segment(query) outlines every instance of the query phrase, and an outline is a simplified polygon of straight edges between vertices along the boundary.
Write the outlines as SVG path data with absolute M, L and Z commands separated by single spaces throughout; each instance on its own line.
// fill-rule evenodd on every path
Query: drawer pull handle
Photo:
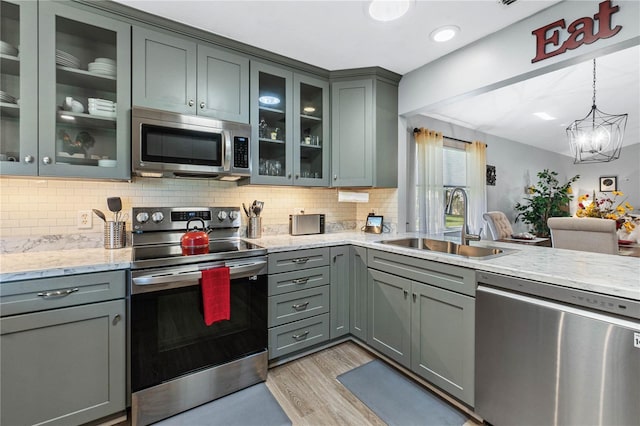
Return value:
M 71 288 L 73 289 L 59 290 L 54 291 L 42 292 L 38 293 L 37 296 L 45 298 L 56 297 L 63 297 L 75 292 L 79 291 L 79 288 Z
M 306 332 L 296 335 L 291 336 L 297 341 L 305 339 L 309 333 L 309 331 L 304 331 Z
M 291 307 L 297 311 L 301 311 L 306 309 L 309 303 L 310 302 L 307 302 L 303 303 L 291 305 L 293 306 Z
M 296 284 L 306 284 L 308 282 L 309 278 L 307 277 L 303 278 L 300 278 L 292 280 L 293 283 Z
M 307 257 L 303 258 L 296 258 L 292 259 L 292 262 L 297 264 L 300 263 L 305 263 L 310 260 L 308 259 L 310 258 Z

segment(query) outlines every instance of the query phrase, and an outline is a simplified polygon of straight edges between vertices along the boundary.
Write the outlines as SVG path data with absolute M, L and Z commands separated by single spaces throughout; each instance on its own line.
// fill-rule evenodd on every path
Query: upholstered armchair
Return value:
M 618 239 L 616 231 L 616 222 L 613 220 L 587 217 L 583 218 L 567 217 L 555 217 L 548 219 L 547 223 L 551 231 L 552 245 L 555 248 L 559 248 L 592 252 L 601 253 L 614 254 L 618 254 Z
M 483 219 L 487 222 L 490 232 L 492 240 L 497 240 L 506 238 L 510 238 L 513 233 L 512 227 L 508 219 L 504 213 L 500 211 L 491 211 L 483 214 Z

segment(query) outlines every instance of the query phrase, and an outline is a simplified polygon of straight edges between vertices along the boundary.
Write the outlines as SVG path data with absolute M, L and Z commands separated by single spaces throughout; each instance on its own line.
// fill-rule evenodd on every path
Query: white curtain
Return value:
M 443 137 L 442 133 L 420 127 L 414 134 L 417 147 L 417 172 L 416 181 L 417 201 L 416 205 L 418 222 L 418 231 L 425 233 L 440 233 L 444 231 L 444 217 L 443 164 Z
M 468 221 L 469 233 L 474 234 L 479 234 L 484 225 L 482 215 L 487 211 L 486 182 L 486 145 L 480 141 L 475 141 L 467 146 L 467 176 L 468 198 Z M 484 231 L 486 236 L 486 229 Z

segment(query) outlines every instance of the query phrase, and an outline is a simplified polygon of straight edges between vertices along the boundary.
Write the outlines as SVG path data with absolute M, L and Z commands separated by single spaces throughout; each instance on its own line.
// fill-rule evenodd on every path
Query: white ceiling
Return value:
M 368 1 L 354 0 L 278 0 L 113 0 L 120 3 L 329 70 L 379 66 L 400 74 L 404 74 L 461 47 L 547 8 L 561 0 L 519 0 L 509 6 L 503 6 L 499 0 L 416 0 L 408 14 L 396 21 L 387 23 L 375 22 L 366 15 Z M 568 155 L 568 147 L 564 130 L 571 121 L 585 116 L 591 105 L 591 62 L 559 71 L 486 94 L 457 102 L 434 111 L 428 111 L 428 115 L 487 133 Z M 597 108 L 612 114 L 626 112 L 630 115 L 625 143 L 637 143 L 640 135 L 639 103 L 640 48 L 612 55 L 612 63 L 604 59 L 598 62 Z M 461 28 L 460 34 L 449 43 L 436 43 L 429 39 L 430 32 L 443 25 L 455 25 Z M 558 119 L 544 122 L 530 114 L 542 110 Z M 624 66 L 618 65 L 617 60 L 624 61 Z

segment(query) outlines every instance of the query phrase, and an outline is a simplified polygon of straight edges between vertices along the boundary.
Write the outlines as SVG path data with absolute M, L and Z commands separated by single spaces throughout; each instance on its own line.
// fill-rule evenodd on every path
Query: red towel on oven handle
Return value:
M 216 322 L 230 319 L 230 276 L 229 267 L 221 267 L 202 271 L 201 286 L 202 290 L 203 308 L 205 324 L 209 326 Z

